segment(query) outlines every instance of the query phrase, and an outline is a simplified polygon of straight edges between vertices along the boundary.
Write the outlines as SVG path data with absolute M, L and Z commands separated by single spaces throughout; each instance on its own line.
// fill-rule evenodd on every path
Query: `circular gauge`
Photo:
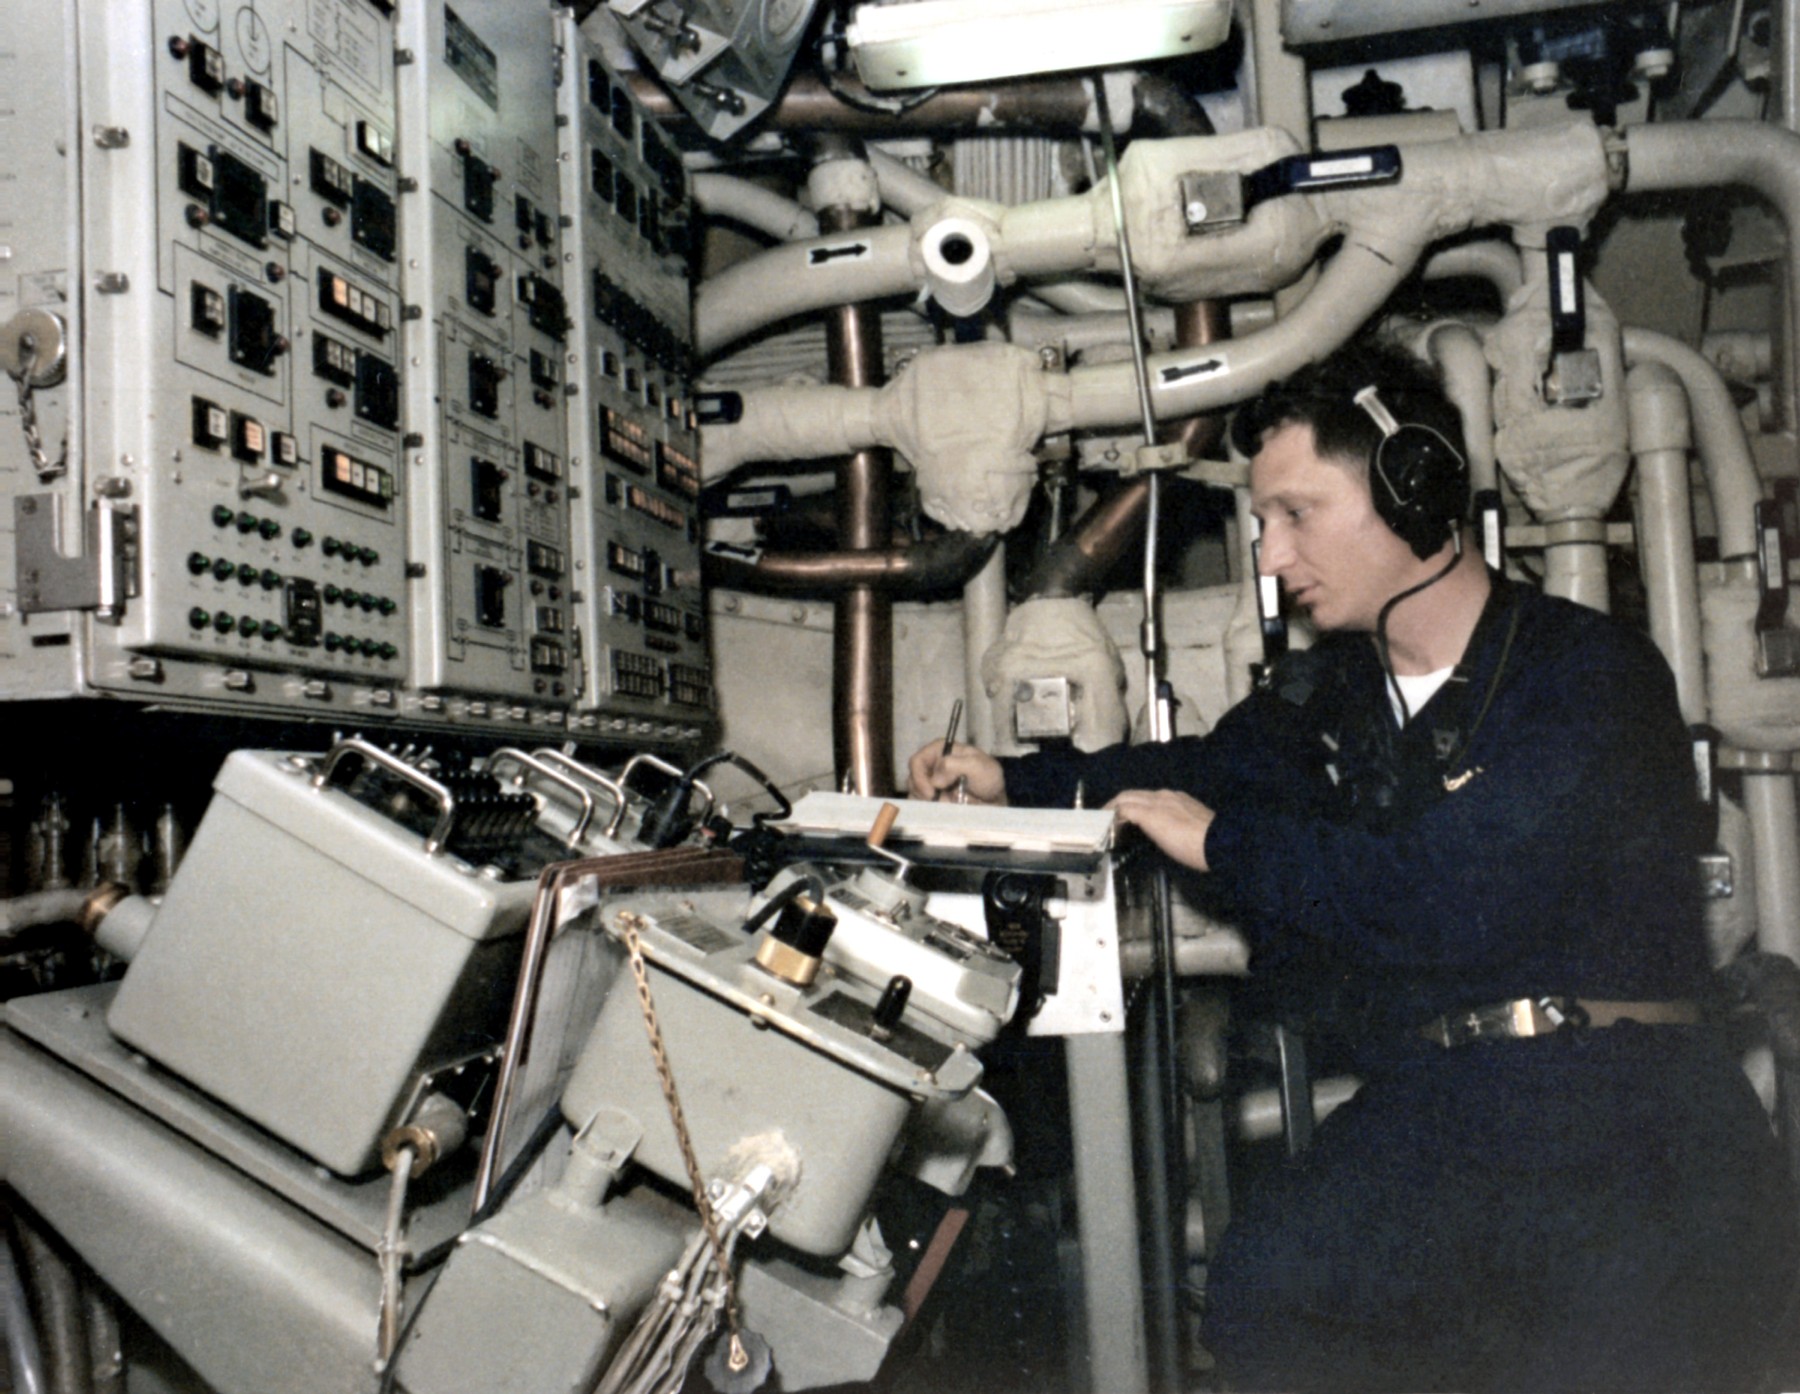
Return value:
M 271 40 L 266 24 L 253 9 L 245 8 L 238 12 L 235 26 L 240 52 L 252 72 L 267 75 L 271 60 Z
M 219 13 L 217 0 L 185 0 L 185 7 L 195 28 L 202 31 L 210 32 L 216 29 L 219 22 Z

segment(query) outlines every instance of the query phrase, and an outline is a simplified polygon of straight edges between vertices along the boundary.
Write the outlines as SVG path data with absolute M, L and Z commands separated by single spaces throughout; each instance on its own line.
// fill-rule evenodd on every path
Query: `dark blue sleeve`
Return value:
M 1126 789 L 1172 789 L 1185 792 L 1212 807 L 1272 801 L 1289 808 L 1305 788 L 1304 765 L 1317 738 L 1303 729 L 1299 709 L 1273 692 L 1260 689 L 1226 712 L 1209 735 L 1178 738 L 1165 744 L 1117 745 L 1092 753 L 1057 750 L 1001 759 L 1009 802 L 1026 807 L 1071 807 L 1078 782 L 1087 808 L 1097 808 Z
M 1567 940 L 1566 961 L 1597 973 L 1677 981 L 1688 949 L 1679 918 L 1688 911 L 1702 824 L 1693 791 L 1691 757 L 1667 668 L 1647 644 L 1619 642 L 1567 653 L 1520 675 L 1499 693 L 1466 757 L 1466 780 L 1404 826 L 1382 833 L 1247 801 L 1222 806 L 1206 841 L 1215 884 L 1242 913 L 1247 927 L 1283 927 L 1329 943 L 1354 961 L 1373 966 L 1495 966 L 1522 960 L 1554 961 Z M 1640 944 L 1600 945 L 1595 925 L 1630 925 Z M 1648 966 L 1620 968 L 1635 956 Z

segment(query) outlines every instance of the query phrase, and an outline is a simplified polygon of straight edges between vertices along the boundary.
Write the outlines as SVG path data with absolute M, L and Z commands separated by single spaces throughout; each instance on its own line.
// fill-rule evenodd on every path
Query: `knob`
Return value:
M 887 1036 L 902 1017 L 910 997 L 913 984 L 909 977 L 895 974 L 888 982 L 874 1010 L 873 1016 L 874 1034 L 883 1037 Z

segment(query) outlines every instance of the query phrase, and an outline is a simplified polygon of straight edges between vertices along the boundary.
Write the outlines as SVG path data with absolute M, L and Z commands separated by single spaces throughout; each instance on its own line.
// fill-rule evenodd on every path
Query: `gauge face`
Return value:
M 264 74 L 268 73 L 271 57 L 271 44 L 268 30 L 263 20 L 253 9 L 245 8 L 238 12 L 235 26 L 240 51 L 246 63 L 253 72 Z
M 762 9 L 762 21 L 765 35 L 770 42 L 778 42 L 789 38 L 797 27 L 803 24 L 813 10 L 815 0 L 767 0 Z
M 196 29 L 207 32 L 213 31 L 218 26 L 219 14 L 217 0 L 185 0 L 185 7 L 190 18 Z

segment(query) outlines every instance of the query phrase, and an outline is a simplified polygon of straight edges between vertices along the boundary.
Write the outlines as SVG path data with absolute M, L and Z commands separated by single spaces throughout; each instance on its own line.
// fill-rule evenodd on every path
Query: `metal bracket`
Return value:
M 1190 234 L 1209 232 L 1241 224 L 1247 215 L 1244 194 L 1244 177 L 1236 172 L 1192 171 L 1179 176 L 1179 193 L 1185 226 Z
M 22 613 L 47 613 L 74 610 L 94 610 L 101 620 L 117 620 L 123 615 L 127 596 L 131 593 L 131 565 L 136 509 L 107 500 L 97 500 L 86 515 L 85 555 L 67 558 L 58 550 L 63 504 L 61 495 L 39 494 L 14 497 L 17 602 Z

